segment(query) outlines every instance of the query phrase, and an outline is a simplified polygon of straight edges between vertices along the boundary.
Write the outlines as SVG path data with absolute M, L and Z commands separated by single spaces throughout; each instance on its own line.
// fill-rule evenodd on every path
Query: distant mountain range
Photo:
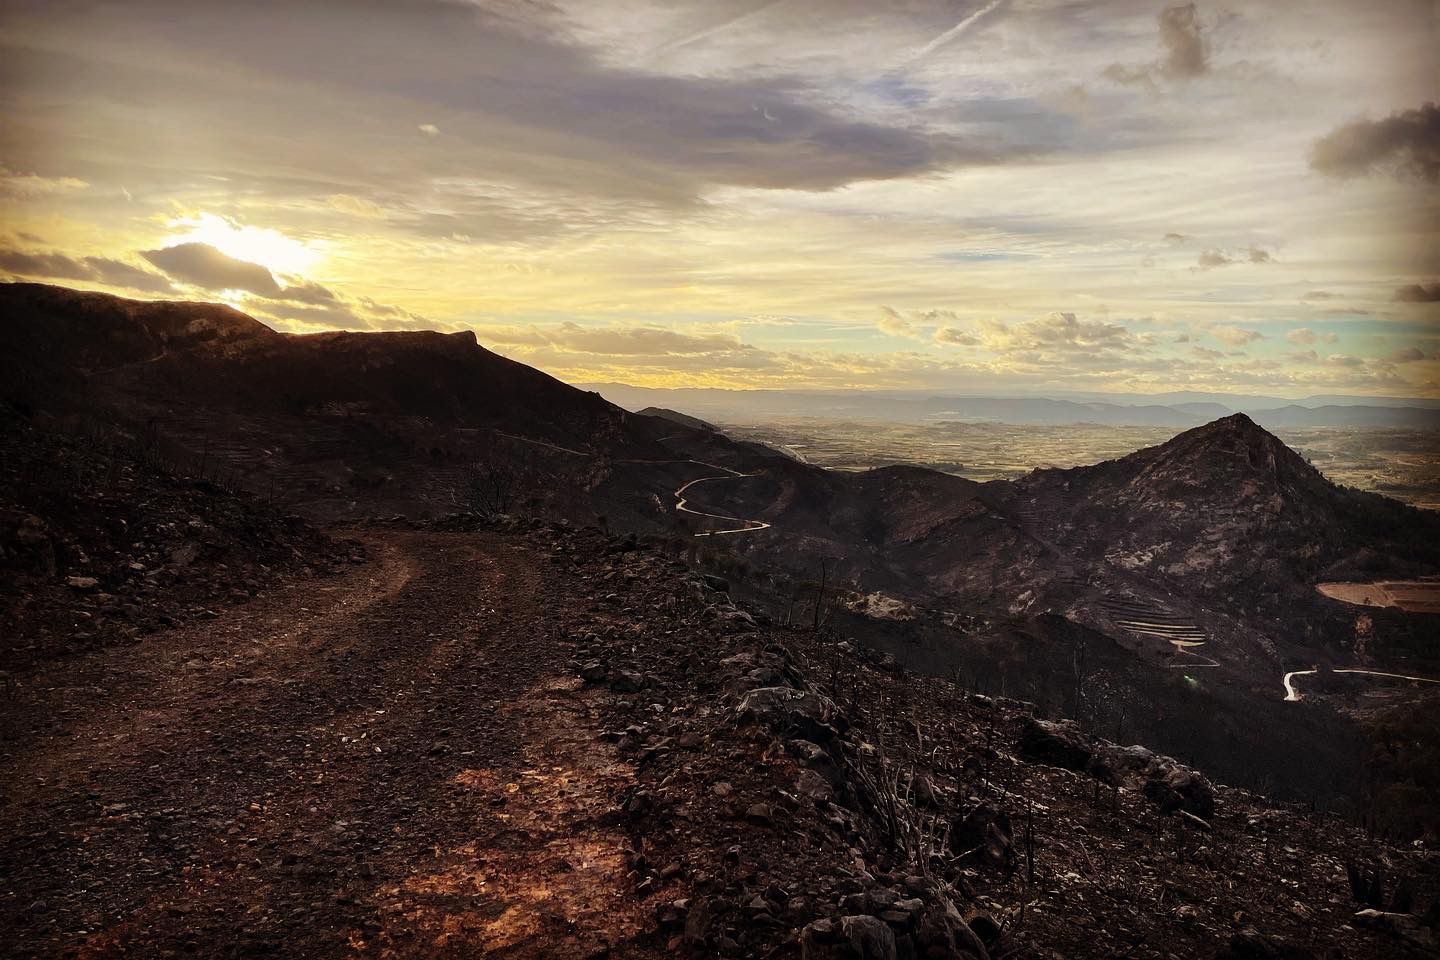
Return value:
M 1010 423 L 1020 425 L 1060 425 L 1083 423 L 1118 426 L 1152 426 L 1186 428 L 1242 412 L 1269 430 L 1317 427 L 1440 429 L 1440 400 L 1319 396 L 1298 400 L 1183 393 L 1156 396 L 1124 395 L 1101 399 L 1104 395 L 1029 397 L 985 397 L 898 391 L 800 391 L 643 388 L 611 383 L 582 385 L 624 408 L 668 407 L 720 422 L 744 423 L 776 417 L 862 419 L 906 423 L 954 421 Z

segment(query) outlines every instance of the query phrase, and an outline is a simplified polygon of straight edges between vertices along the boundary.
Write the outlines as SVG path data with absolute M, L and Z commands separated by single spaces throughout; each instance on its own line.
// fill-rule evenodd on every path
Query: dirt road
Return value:
M 568 661 L 562 574 L 498 534 L 367 533 L 373 561 L 332 579 L 304 581 L 203 622 L 26 675 L 0 711 L 0 916 L 9 956 L 285 955 L 590 957 L 610 946 L 627 956 L 652 955 L 638 936 L 646 910 L 626 884 L 625 835 L 602 824 L 631 772 L 598 737 L 599 692 L 581 690 Z

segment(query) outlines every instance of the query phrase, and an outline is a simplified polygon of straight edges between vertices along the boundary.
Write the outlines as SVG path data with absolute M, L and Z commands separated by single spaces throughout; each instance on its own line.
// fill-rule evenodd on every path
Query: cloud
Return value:
M 356 330 L 383 329 L 436 329 L 441 326 L 430 319 L 395 306 L 378 302 L 370 298 L 346 296 L 311 281 L 291 277 L 287 279 L 288 285 L 273 297 L 260 295 L 247 298 L 245 308 L 272 321 L 277 321 L 276 326 L 300 332 L 329 329 Z
M 31 174 L 17 174 L 0 165 L 0 197 L 16 200 L 31 200 L 84 190 L 90 186 L 86 181 L 71 177 L 48 177 Z
M 1425 354 L 1417 346 L 1410 346 L 1408 347 L 1398 348 L 1390 353 L 1385 357 L 1386 361 L 1392 363 L 1408 363 L 1421 361 L 1425 359 Z
M 1317 332 L 1306 326 L 1289 331 L 1286 335 L 1286 340 L 1294 345 L 1309 346 L 1318 342 L 1329 344 L 1337 342 L 1337 335 L 1332 331 Z
M 1261 264 L 1273 262 L 1273 255 L 1268 251 L 1255 245 L 1251 245 L 1243 251 L 1231 253 L 1218 249 L 1209 249 L 1202 252 L 1198 257 L 1196 266 L 1192 269 L 1206 270 L 1242 262 Z
M 1225 356 L 1224 352 L 1197 345 L 1192 345 L 1189 352 L 1196 357 L 1201 359 L 1210 360 L 1220 359 Z
M 1440 283 L 1432 284 L 1412 284 L 1403 286 L 1397 289 L 1394 295 L 1394 300 L 1398 302 L 1417 303 L 1440 302 Z
M 638 355 L 694 355 L 737 351 L 746 348 L 738 338 L 731 335 L 692 335 L 660 327 L 644 326 L 614 329 L 602 328 L 585 328 L 569 322 L 561 325 L 553 342 L 567 349 L 592 353 L 627 356 Z
M 1155 87 L 1156 76 L 1175 81 L 1188 81 L 1206 74 L 1210 68 L 1207 42 L 1194 3 L 1172 5 L 1161 12 L 1158 19 L 1159 37 L 1164 53 L 1159 61 L 1140 66 L 1128 66 L 1117 63 L 1112 64 L 1103 71 L 1103 77 L 1122 84 Z
M 316 328 L 350 330 L 364 330 L 373 328 L 377 325 L 369 318 L 362 316 L 352 305 L 339 301 L 324 305 L 316 305 L 278 300 L 268 300 L 259 306 L 259 311 L 272 318 L 277 318 L 301 324 L 302 328 Z
M 1206 46 L 1194 3 L 1188 3 L 1169 7 L 1159 15 L 1160 38 L 1166 52 L 1161 68 L 1167 76 L 1185 79 L 1201 76 L 1208 71 L 1208 58 Z
M 892 336 L 913 338 L 919 335 L 919 331 L 916 325 L 893 308 L 881 305 L 880 310 L 881 315 L 875 325 L 883 332 Z
M 985 347 L 1003 355 L 1026 355 L 1029 360 L 1038 360 L 1048 355 L 1064 354 L 1072 357 L 1083 354 L 1098 355 L 1129 347 L 1134 339 L 1123 325 L 1100 321 L 1081 320 L 1074 312 L 1052 312 L 1039 318 L 1011 325 L 995 319 L 984 321 L 979 339 Z
M 33 34 L 72 35 L 64 63 L 11 64 L 10 74 L 84 100 L 84 115 L 115 115 L 137 100 L 176 123 L 211 121 L 215 136 L 180 143 L 165 161 L 181 171 L 231 176 L 230 190 L 243 191 L 249 176 L 295 191 L 308 181 L 320 196 L 391 191 L 443 177 L 483 177 L 532 192 L 652 201 L 668 208 L 695 208 L 717 187 L 826 191 L 858 182 L 891 180 L 1036 154 L 1030 130 L 998 126 L 980 133 L 918 115 L 881 114 L 857 109 L 824 83 L 794 71 L 684 71 L 668 75 L 579 42 L 556 4 L 438 2 L 258 4 L 240 19 L 223 4 L 162 2 L 113 10 L 82 3 L 37 9 L 23 20 Z M 389 124 L 399 104 L 425 122 L 405 126 L 420 136 L 388 142 L 359 132 Z M 447 146 L 441 156 L 412 142 L 439 135 Z M 300 156 L 324 177 L 296 177 Z M 68 70 L 88 82 L 48 79 Z M 26 121 L 37 127 L 47 122 L 38 109 Z M 212 141 L 233 147 L 217 160 Z M 262 76 L 267 97 L 254 87 Z
M 1232 326 L 1217 326 L 1212 328 L 1207 332 L 1216 340 L 1232 347 L 1239 347 L 1259 340 L 1266 339 L 1265 335 L 1253 330 Z
M 691 334 L 651 325 L 616 327 L 586 327 L 568 321 L 553 327 L 507 326 L 475 327 L 478 338 L 485 342 L 532 347 L 549 347 L 568 352 L 621 357 L 684 357 L 747 352 L 755 349 L 734 336 L 726 334 Z
M 325 198 L 326 205 L 338 211 L 366 219 L 382 219 L 385 215 L 384 209 L 374 202 L 363 197 L 342 193 L 331 195 Z
M 282 295 L 282 289 L 268 269 L 261 265 L 228 256 L 210 245 L 198 242 L 187 242 L 160 249 L 139 252 L 141 256 L 173 278 L 212 291 L 229 290 L 241 290 L 267 297 L 276 297 Z
M 91 256 L 75 258 L 57 252 L 43 253 L 12 250 L 0 250 L 0 268 L 18 276 L 102 283 L 124 289 L 148 292 L 170 292 L 174 289 L 165 278 L 128 263 L 109 258 Z
M 317 283 L 295 278 L 286 280 L 288 285 L 275 294 L 272 299 L 302 303 L 314 306 L 329 306 L 337 303 L 340 299 L 335 292 Z
M 1320 301 L 1332 299 L 1336 296 L 1334 293 L 1322 290 L 1313 290 L 1307 292 L 1300 297 L 1301 301 Z
M 1333 354 L 1326 357 L 1326 363 L 1334 366 L 1350 368 L 1361 367 L 1365 365 L 1364 359 L 1350 355 Z
M 981 344 L 981 339 L 973 333 L 951 326 L 940 326 L 934 331 L 933 339 L 936 343 L 959 346 L 976 346 Z
M 1175 232 L 1167 232 L 1162 239 L 1167 242 L 1173 245 L 1180 245 L 1186 243 L 1190 238 L 1183 234 Z
M 1395 112 L 1380 121 L 1356 120 L 1340 127 L 1316 141 L 1311 150 L 1309 163 L 1312 169 L 1324 175 L 1341 178 L 1350 178 L 1383 171 L 1432 183 L 1440 182 L 1440 105 L 1428 103 L 1419 108 Z

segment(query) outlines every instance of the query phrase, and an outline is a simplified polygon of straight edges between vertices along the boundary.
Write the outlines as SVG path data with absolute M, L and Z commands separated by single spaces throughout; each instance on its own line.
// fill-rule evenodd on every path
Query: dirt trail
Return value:
M 562 574 L 536 564 L 533 554 L 496 535 L 384 532 L 365 535 L 374 561 L 334 579 L 305 581 L 208 621 L 22 677 L 15 697 L 0 708 L 0 928 L 10 931 L 10 956 L 115 956 L 197 951 L 205 955 L 406 956 L 593 956 L 609 945 L 645 957 L 645 909 L 626 882 L 625 835 L 604 824 L 631 772 L 598 737 L 599 692 L 579 689 L 569 659 Z

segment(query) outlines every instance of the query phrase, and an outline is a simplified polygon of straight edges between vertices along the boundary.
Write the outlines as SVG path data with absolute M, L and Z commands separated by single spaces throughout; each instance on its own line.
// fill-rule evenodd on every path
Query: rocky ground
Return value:
M 325 575 L 364 557 L 357 544 L 340 542 L 267 504 L 263 496 L 237 490 L 215 462 L 196 461 L 177 469 L 139 436 L 142 430 L 90 424 L 62 429 L 51 423 L 42 426 L 0 408 L 0 646 L 7 672 L 37 661 L 98 646 L 131 643 L 148 634 L 189 621 L 214 618 L 227 605 L 243 602 L 285 577 Z
M 301 578 L 132 644 L 104 646 L 14 670 L 0 719 L 0 921 L 9 956 L 495 956 L 1108 957 L 1389 957 L 1425 954 L 1431 943 L 1436 863 L 1428 851 L 1387 849 L 1346 826 L 1224 787 L 1148 751 L 1096 742 L 1068 725 L 1034 718 L 1028 704 L 973 696 L 942 679 L 915 677 L 835 636 L 777 626 L 728 598 L 727 587 L 635 542 L 561 527 L 417 529 L 399 523 L 352 530 L 372 559 L 325 578 Z

